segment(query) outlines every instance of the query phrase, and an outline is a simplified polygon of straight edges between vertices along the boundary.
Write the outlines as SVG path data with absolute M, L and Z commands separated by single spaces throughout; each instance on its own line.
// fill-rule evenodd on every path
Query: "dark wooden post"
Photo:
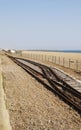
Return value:
M 47 56 L 47 60 L 49 63 L 49 56 Z
M 39 56 L 41 55 L 38 55 L 38 60 L 40 60 Z
M 63 67 L 65 64 L 65 58 L 63 56 Z
M 69 69 L 70 67 L 70 62 L 71 60 L 69 58 Z
M 52 57 L 52 64 L 53 62 L 53 55 Z
M 42 62 L 43 60 L 43 54 L 42 56 Z
M 45 56 L 45 62 L 46 60 L 46 54 Z
M 55 57 L 55 65 L 56 63 L 56 55 Z
M 59 66 L 60 64 L 60 56 L 59 58 Z
M 78 60 L 76 60 L 76 71 L 78 71 Z

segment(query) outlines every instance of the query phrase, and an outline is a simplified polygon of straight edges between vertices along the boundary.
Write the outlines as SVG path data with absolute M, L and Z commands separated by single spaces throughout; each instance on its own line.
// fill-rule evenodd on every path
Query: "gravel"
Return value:
M 74 110 L 66 104 L 55 95 L 51 92 L 48 91 L 44 86 L 39 83 L 22 69 L 14 63 L 10 59 L 3 55 L 2 60 L 3 75 L 4 81 L 4 88 L 6 95 L 6 102 L 7 108 L 9 112 L 11 127 L 12 125 L 12 130 L 81 130 L 81 118 L 79 114 Z

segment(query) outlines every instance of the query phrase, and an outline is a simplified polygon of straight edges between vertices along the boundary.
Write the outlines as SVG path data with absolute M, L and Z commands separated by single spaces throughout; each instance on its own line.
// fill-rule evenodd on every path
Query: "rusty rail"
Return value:
M 35 62 L 29 60 L 13 57 L 8 55 L 6 55 L 10 58 L 18 65 L 20 66 L 31 75 L 38 81 L 44 85 L 47 89 L 55 94 L 56 94 L 63 100 L 73 108 L 79 112 L 80 115 L 81 113 L 81 93 L 77 91 L 69 85 L 58 76 L 54 71 L 55 70 L 51 70 L 53 69 L 49 67 Z M 18 61 L 20 60 L 18 59 L 23 60 L 32 64 L 39 67 L 40 68 L 42 73 L 40 73 L 37 71 L 33 69 L 29 66 L 28 66 L 20 61 Z

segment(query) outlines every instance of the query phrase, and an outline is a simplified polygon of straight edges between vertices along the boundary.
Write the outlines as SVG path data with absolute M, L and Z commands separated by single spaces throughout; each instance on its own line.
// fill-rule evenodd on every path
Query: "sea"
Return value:
M 26 50 L 29 51 L 37 51 L 50 52 L 59 52 L 72 53 L 81 53 L 81 50 Z
M 81 50 L 41 50 L 41 51 L 54 52 L 59 52 L 72 53 L 81 53 Z
M 61 50 L 56 52 L 61 52 L 72 53 L 81 53 L 81 50 Z

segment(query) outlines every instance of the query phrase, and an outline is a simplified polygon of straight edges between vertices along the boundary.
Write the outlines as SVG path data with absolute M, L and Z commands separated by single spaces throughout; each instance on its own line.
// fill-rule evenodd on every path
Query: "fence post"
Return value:
M 36 61 L 37 59 L 37 53 L 36 55 Z
M 33 60 L 34 58 L 34 53 L 33 55 Z
M 34 55 L 34 61 L 35 59 L 35 53 Z
M 76 71 L 78 71 L 78 60 L 76 60 Z
M 34 55 L 34 61 L 35 59 L 35 53 Z
M 60 64 L 60 56 L 59 58 L 59 66 Z
M 55 65 L 56 63 L 56 55 L 55 57 Z
M 33 60 L 34 59 L 34 55 L 32 55 Z
M 39 54 L 38 56 L 38 61 L 39 59 Z
M 37 59 L 37 53 L 36 55 L 36 61 Z
M 52 57 L 52 64 L 53 62 L 53 55 Z
M 69 60 L 69 69 L 70 67 L 70 58 Z
M 46 54 L 45 56 L 45 62 L 46 60 Z
M 29 59 L 29 55 L 28 53 L 28 57 Z
M 43 54 L 42 56 L 42 62 L 43 60 Z
M 41 62 L 41 55 L 39 55 L 39 59 Z
M 63 56 L 63 67 L 65 64 L 65 58 Z
M 51 57 L 51 64 L 52 62 L 52 55 Z
M 32 52 L 31 54 L 31 60 L 32 58 Z
M 49 55 L 48 57 L 48 63 L 49 61 Z

